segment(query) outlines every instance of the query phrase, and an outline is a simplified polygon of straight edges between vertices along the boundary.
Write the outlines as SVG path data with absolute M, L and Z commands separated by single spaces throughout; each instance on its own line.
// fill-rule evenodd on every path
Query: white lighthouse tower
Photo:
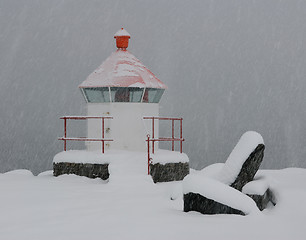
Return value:
M 113 53 L 92 73 L 86 79 L 79 87 L 87 103 L 87 116 L 64 116 L 64 136 L 58 139 L 64 141 L 64 151 L 57 154 L 53 160 L 53 173 L 55 177 L 64 174 L 74 174 L 94 178 L 98 177 L 105 180 L 116 176 L 116 171 L 128 175 L 133 171 L 132 175 L 145 174 L 146 170 L 151 175 L 154 182 L 178 181 L 183 179 L 189 172 L 189 160 L 187 155 L 182 152 L 182 144 L 184 140 L 182 133 L 182 118 L 164 117 L 159 117 L 159 102 L 164 92 L 167 87 L 147 68 L 133 55 L 127 50 L 130 34 L 122 28 L 115 35 L 117 50 Z M 68 120 L 87 120 L 87 137 L 70 137 L 71 132 L 67 130 Z M 172 133 L 170 137 L 159 137 L 159 121 L 171 121 Z M 67 150 L 67 144 L 71 141 L 86 141 L 86 150 Z M 158 143 L 162 141 L 171 142 L 172 150 L 159 150 Z M 179 143 L 180 151 L 175 152 L 175 143 Z M 179 126 L 179 131 L 175 131 L 175 127 Z M 126 165 L 130 165 L 127 171 Z M 109 166 L 113 170 L 109 172 Z
M 133 55 L 127 49 L 130 35 L 126 30 L 122 28 L 115 34 L 116 44 L 118 49 L 113 53 L 92 73 L 87 78 L 79 87 L 80 88 L 87 103 L 88 116 L 106 116 L 108 115 L 113 117 L 111 121 L 105 121 L 105 138 L 113 139 L 114 141 L 106 143 L 106 149 L 130 150 L 135 151 L 146 151 L 146 135 L 149 134 L 158 138 L 158 124 L 154 129 L 154 134 L 143 119 L 144 116 L 159 116 L 159 102 L 164 92 L 167 87 L 147 68 Z M 88 119 L 88 138 L 97 138 L 101 137 L 101 122 L 97 119 Z M 87 149 L 90 151 L 96 151 L 102 148 L 100 142 L 87 142 Z

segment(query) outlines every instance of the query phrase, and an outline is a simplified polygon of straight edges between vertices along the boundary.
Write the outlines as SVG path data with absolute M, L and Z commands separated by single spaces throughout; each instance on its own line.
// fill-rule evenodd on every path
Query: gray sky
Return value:
M 255 130 L 262 134 L 266 145 L 266 151 L 263 168 L 305 167 L 306 145 L 306 113 L 305 109 L 306 95 L 306 1 L 301 0 L 281 1 L 236 1 L 232 0 L 208 1 L 77 1 L 73 0 L 35 1 L 0 0 L 0 171 L 4 172 L 15 168 L 27 168 L 36 173 L 52 168 L 52 157 L 63 148 L 57 137 L 62 135 L 62 123 L 59 117 L 63 115 L 86 115 L 85 103 L 77 86 L 116 49 L 113 36 L 119 28 L 125 27 L 131 35 L 129 50 L 169 87 L 161 100 L 161 116 L 182 116 L 184 120 L 184 149 L 190 158 L 192 167 L 201 168 L 215 162 L 224 162 L 242 134 L 248 130 Z M 72 130 L 84 136 L 85 128 L 79 131 L 77 126 L 71 126 Z

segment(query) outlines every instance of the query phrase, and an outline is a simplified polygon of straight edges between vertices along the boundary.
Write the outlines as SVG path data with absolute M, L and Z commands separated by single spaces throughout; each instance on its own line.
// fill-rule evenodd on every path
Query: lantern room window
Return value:
M 84 95 L 87 101 L 91 103 L 97 103 L 106 102 L 110 102 L 109 89 L 108 87 L 100 87 L 98 88 L 85 88 L 83 89 Z
M 150 88 L 146 88 L 145 91 L 144 95 L 143 100 L 142 102 L 151 103 L 159 103 L 160 100 L 164 92 L 164 89 L 158 89 Z
M 115 102 L 127 102 L 159 103 L 162 95 L 163 95 L 164 89 L 148 88 L 124 87 L 98 87 L 96 88 L 82 88 L 83 93 L 85 98 L 86 98 L 87 102 L 92 103 Z
M 142 97 L 144 88 L 136 88 L 130 87 L 126 88 L 120 87 L 111 87 L 110 90 L 111 92 L 112 102 L 141 102 Z

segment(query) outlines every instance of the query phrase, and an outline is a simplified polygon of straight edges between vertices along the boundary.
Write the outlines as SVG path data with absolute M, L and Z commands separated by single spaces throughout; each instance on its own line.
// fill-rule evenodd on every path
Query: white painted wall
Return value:
M 138 151 L 146 151 L 147 147 L 145 139 L 148 133 L 152 136 L 151 128 L 152 130 L 152 120 L 143 120 L 143 116 L 159 116 L 159 103 L 87 103 L 88 112 L 88 116 L 111 116 L 114 118 L 110 120 L 105 119 L 105 138 L 113 139 L 114 141 L 106 143 L 105 149 L 112 149 Z M 88 122 L 88 138 L 101 138 L 102 134 L 102 127 L 101 120 L 89 119 Z M 86 142 L 87 148 L 90 151 L 94 151 L 101 150 L 101 142 Z M 158 138 L 159 128 L 159 124 L 158 120 L 155 120 L 155 125 L 154 134 L 155 138 Z M 154 148 L 158 148 L 158 143 L 156 143 Z

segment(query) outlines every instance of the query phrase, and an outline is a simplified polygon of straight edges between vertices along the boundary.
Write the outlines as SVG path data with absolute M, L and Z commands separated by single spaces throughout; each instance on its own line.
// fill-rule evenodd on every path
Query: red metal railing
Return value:
M 64 142 L 64 151 L 68 150 L 67 149 L 67 141 L 101 141 L 102 147 L 102 153 L 106 152 L 105 151 L 105 141 L 114 141 L 111 139 L 106 139 L 104 138 L 105 128 L 104 126 L 105 124 L 104 120 L 107 119 L 111 119 L 114 117 L 108 117 L 110 116 L 105 117 L 97 116 L 64 116 L 64 117 L 59 118 L 64 120 L 64 137 L 58 138 L 58 140 L 63 140 Z M 73 120 L 78 120 L 97 119 L 101 119 L 101 128 L 102 126 L 101 132 L 102 138 L 94 138 L 78 137 L 68 138 L 67 135 L 67 121 L 68 119 Z
M 151 162 L 150 153 L 150 142 L 152 142 L 152 154 L 154 154 L 155 146 L 154 148 L 155 142 L 162 141 L 167 141 L 172 142 L 172 151 L 176 150 L 174 145 L 175 141 L 179 141 L 180 143 L 180 153 L 182 153 L 182 144 L 184 140 L 183 136 L 182 135 L 182 124 L 183 118 L 176 118 L 156 117 L 145 117 L 142 119 L 148 119 L 152 120 L 152 137 L 151 139 L 149 133 L 147 136 L 147 142 L 148 162 L 148 174 L 150 174 L 150 160 Z M 160 120 L 170 120 L 172 123 L 171 128 L 172 126 L 172 137 L 170 138 L 155 138 L 154 135 L 155 119 Z M 179 121 L 180 123 L 180 136 L 179 138 L 175 138 L 175 133 L 174 129 L 175 125 L 175 121 Z

